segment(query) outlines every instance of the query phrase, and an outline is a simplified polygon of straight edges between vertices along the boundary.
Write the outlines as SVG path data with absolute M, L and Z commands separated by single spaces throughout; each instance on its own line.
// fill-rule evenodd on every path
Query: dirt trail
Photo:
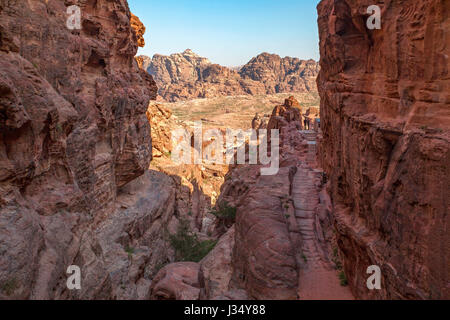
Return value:
M 341 286 L 338 278 L 338 274 L 331 264 L 323 254 L 315 227 L 316 223 L 316 209 L 319 204 L 319 196 L 316 184 L 321 179 L 321 172 L 310 167 L 316 160 L 315 150 L 316 136 L 314 131 L 302 132 L 308 139 L 310 146 L 306 164 L 299 165 L 293 181 L 293 196 L 296 220 L 299 231 L 302 239 L 301 258 L 303 261 L 299 276 L 299 296 L 301 300 L 352 300 L 354 299 L 348 287 Z

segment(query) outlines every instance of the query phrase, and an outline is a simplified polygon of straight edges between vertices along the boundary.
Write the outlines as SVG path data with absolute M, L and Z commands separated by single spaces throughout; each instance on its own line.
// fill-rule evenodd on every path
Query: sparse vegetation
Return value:
M 128 246 L 125 247 L 125 252 L 128 253 L 128 258 L 129 256 L 130 260 L 135 252 L 135 248 Z
M 178 226 L 177 233 L 169 236 L 169 240 L 171 245 L 175 251 L 175 257 L 177 262 L 199 262 L 214 248 L 218 241 L 210 240 L 200 241 L 197 235 L 191 231 L 188 220 L 181 219 Z
M 346 275 L 344 271 L 341 271 L 339 274 L 339 278 L 341 286 L 345 286 L 344 287 L 348 285 L 348 281 Z
M 271 114 L 275 105 L 279 104 L 293 94 L 305 109 L 311 107 L 319 109 L 320 99 L 316 92 L 309 93 L 280 93 L 272 95 L 240 96 L 219 97 L 203 99 L 196 99 L 188 101 L 182 101 L 174 103 L 165 103 L 165 106 L 170 108 L 177 117 L 182 121 L 194 121 L 206 118 L 210 121 L 203 123 L 204 127 L 225 128 L 250 128 L 251 122 L 257 111 L 260 115 Z
M 302 257 L 305 263 L 307 263 L 307 261 L 308 261 L 306 256 L 303 254 L 302 253 Z
M 333 251 L 333 256 L 332 260 L 335 265 L 335 269 L 339 271 L 341 271 L 343 268 L 338 252 L 338 248 L 334 248 Z
M 218 204 L 216 208 L 211 211 L 210 213 L 215 216 L 227 226 L 234 223 L 236 219 L 236 214 L 237 210 L 236 208 L 231 206 L 225 201 L 220 204 Z
M 4 282 L 1 286 L 1 291 L 7 296 L 11 296 L 18 288 L 18 283 L 16 278 L 10 278 L 10 279 Z

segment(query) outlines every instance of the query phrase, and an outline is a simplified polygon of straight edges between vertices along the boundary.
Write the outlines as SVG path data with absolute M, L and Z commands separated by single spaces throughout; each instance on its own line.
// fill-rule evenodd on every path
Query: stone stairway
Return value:
M 311 167 L 315 166 L 317 147 L 317 141 L 316 143 L 317 137 L 317 132 L 312 130 L 301 130 L 300 133 L 306 138 L 308 145 L 308 152 L 306 160 L 307 164 Z
M 300 267 L 299 278 L 298 295 L 301 300 L 349 300 L 354 299 L 349 289 L 340 285 L 337 272 L 332 266 L 325 256 L 322 250 L 316 228 L 317 215 L 318 213 L 317 209 L 320 203 L 319 196 L 319 191 L 317 187 L 320 183 L 322 172 L 318 170 L 314 169 L 316 162 L 316 143 L 317 133 L 314 131 L 301 131 L 301 134 L 305 137 L 309 145 L 306 163 L 300 163 L 297 167 L 297 171 L 293 179 L 293 188 L 292 195 L 294 204 L 297 229 L 301 239 L 301 246 L 298 250 L 297 257 Z
M 315 173 L 309 168 L 299 167 L 293 181 L 294 188 L 293 191 L 293 197 L 297 224 L 303 243 L 302 253 L 301 254 L 303 259 L 308 262 L 308 266 L 314 266 L 318 264 L 321 259 L 320 254 L 320 250 L 317 246 L 315 231 L 315 210 L 319 204 L 319 199 L 315 184 Z

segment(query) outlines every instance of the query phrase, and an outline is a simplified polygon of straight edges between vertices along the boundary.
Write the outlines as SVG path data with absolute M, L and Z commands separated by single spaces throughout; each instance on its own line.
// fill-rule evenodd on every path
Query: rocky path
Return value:
M 316 223 L 316 209 L 319 204 L 319 195 L 316 185 L 320 180 L 321 172 L 312 168 L 316 161 L 316 133 L 313 131 L 302 132 L 306 137 L 310 146 L 306 164 L 304 163 L 299 165 L 293 181 L 293 196 L 297 226 L 302 240 L 302 243 L 299 254 L 302 261 L 299 276 L 299 289 L 298 293 L 301 300 L 341 300 L 354 299 L 349 289 L 340 285 L 337 272 L 326 258 L 322 252 L 315 227 Z

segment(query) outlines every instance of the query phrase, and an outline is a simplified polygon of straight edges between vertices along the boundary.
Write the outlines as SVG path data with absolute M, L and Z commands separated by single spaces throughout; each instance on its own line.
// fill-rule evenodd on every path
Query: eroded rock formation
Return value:
M 303 109 L 292 96 L 282 105 L 275 107 L 267 128 L 280 130 L 280 170 L 276 175 L 264 176 L 260 175 L 261 165 L 233 165 L 223 184 L 218 203 L 226 202 L 236 208 L 236 223 L 221 238 L 215 249 L 198 264 L 198 277 L 200 281 L 200 299 L 349 299 L 353 298 L 348 289 L 340 286 L 335 265 L 332 261 L 330 209 L 330 202 L 326 195 L 321 195 L 323 185 L 322 172 L 316 169 L 316 155 L 315 148 L 311 148 L 311 143 L 315 143 L 316 132 L 302 132 L 301 115 Z M 161 284 L 154 285 L 172 291 L 172 284 L 161 280 Z M 169 266 L 167 270 L 162 270 L 157 277 L 164 279 L 166 271 L 173 269 Z M 182 278 L 185 271 L 180 269 L 175 278 Z M 184 290 L 184 285 L 180 285 L 180 290 Z
M 152 128 L 151 133 L 153 144 L 153 160 L 150 168 L 157 171 L 163 172 L 172 177 L 177 185 L 177 214 L 182 217 L 192 221 L 192 226 L 194 230 L 206 232 L 211 230 L 214 217 L 209 214 L 211 207 L 215 204 L 220 193 L 220 189 L 228 169 L 228 165 L 200 164 L 192 164 L 173 161 L 172 156 L 174 149 L 172 142 L 172 133 L 176 130 L 186 130 L 191 136 L 191 140 L 193 140 L 194 128 L 180 121 L 174 116 L 170 110 L 159 104 L 152 104 L 148 107 L 147 116 Z M 203 141 L 203 149 L 210 141 Z M 192 154 L 195 151 L 192 145 Z
M 449 208 L 450 174 L 450 82 L 449 77 L 450 57 L 450 1 L 400 1 L 324 0 L 318 5 L 320 34 L 321 68 L 318 83 L 321 100 L 321 113 L 323 136 L 320 148 L 321 162 L 330 180 L 329 188 L 334 206 L 333 221 L 337 231 L 337 241 L 351 289 L 357 298 L 382 299 L 449 299 L 450 260 Z M 382 9 L 382 30 L 370 30 L 365 26 L 367 6 L 378 2 Z M 380 266 L 382 273 L 382 290 L 367 290 L 367 268 L 372 265 Z
M 243 79 L 249 79 L 263 83 L 267 94 L 286 92 L 312 92 L 316 91 L 316 80 L 319 70 L 319 64 L 313 60 L 301 60 L 297 58 L 288 57 L 282 58 L 276 54 L 262 53 L 251 60 L 238 71 Z
M 165 258 L 157 247 L 149 249 L 148 245 L 157 243 L 163 228 L 169 221 L 168 211 L 173 210 L 174 196 L 171 181 L 160 175 L 151 179 L 147 171 L 151 156 L 150 126 L 145 116 L 150 98 L 155 100 L 157 88 L 151 76 L 139 69 L 134 58 L 144 30 L 134 17 L 134 24 L 140 29 L 135 33 L 130 22 L 131 16 L 126 1 L 116 0 L 100 1 L 2 1 L 0 5 L 0 274 L 0 297 L 25 299 L 104 298 L 137 298 L 145 296 L 149 286 L 143 275 L 154 261 Z M 69 30 L 66 26 L 66 5 L 76 4 L 80 6 L 82 15 L 81 30 Z M 82 291 L 69 291 L 66 286 L 67 268 L 71 265 L 80 266 L 82 274 Z M 161 184 L 156 195 L 152 183 Z
M 197 98 L 208 98 L 222 96 L 252 94 L 269 94 L 287 92 L 317 92 L 315 81 L 318 73 L 318 63 L 312 60 L 304 61 L 299 59 L 287 57 L 283 59 L 276 55 L 264 53 L 253 59 L 239 70 L 236 70 L 211 63 L 208 59 L 201 57 L 189 49 L 181 53 L 173 54 L 169 56 L 155 55 L 152 59 L 142 56 L 137 58 L 143 61 L 151 61 L 147 63 L 142 63 L 142 67 L 154 77 L 159 89 L 159 95 L 165 100 L 170 102 Z

